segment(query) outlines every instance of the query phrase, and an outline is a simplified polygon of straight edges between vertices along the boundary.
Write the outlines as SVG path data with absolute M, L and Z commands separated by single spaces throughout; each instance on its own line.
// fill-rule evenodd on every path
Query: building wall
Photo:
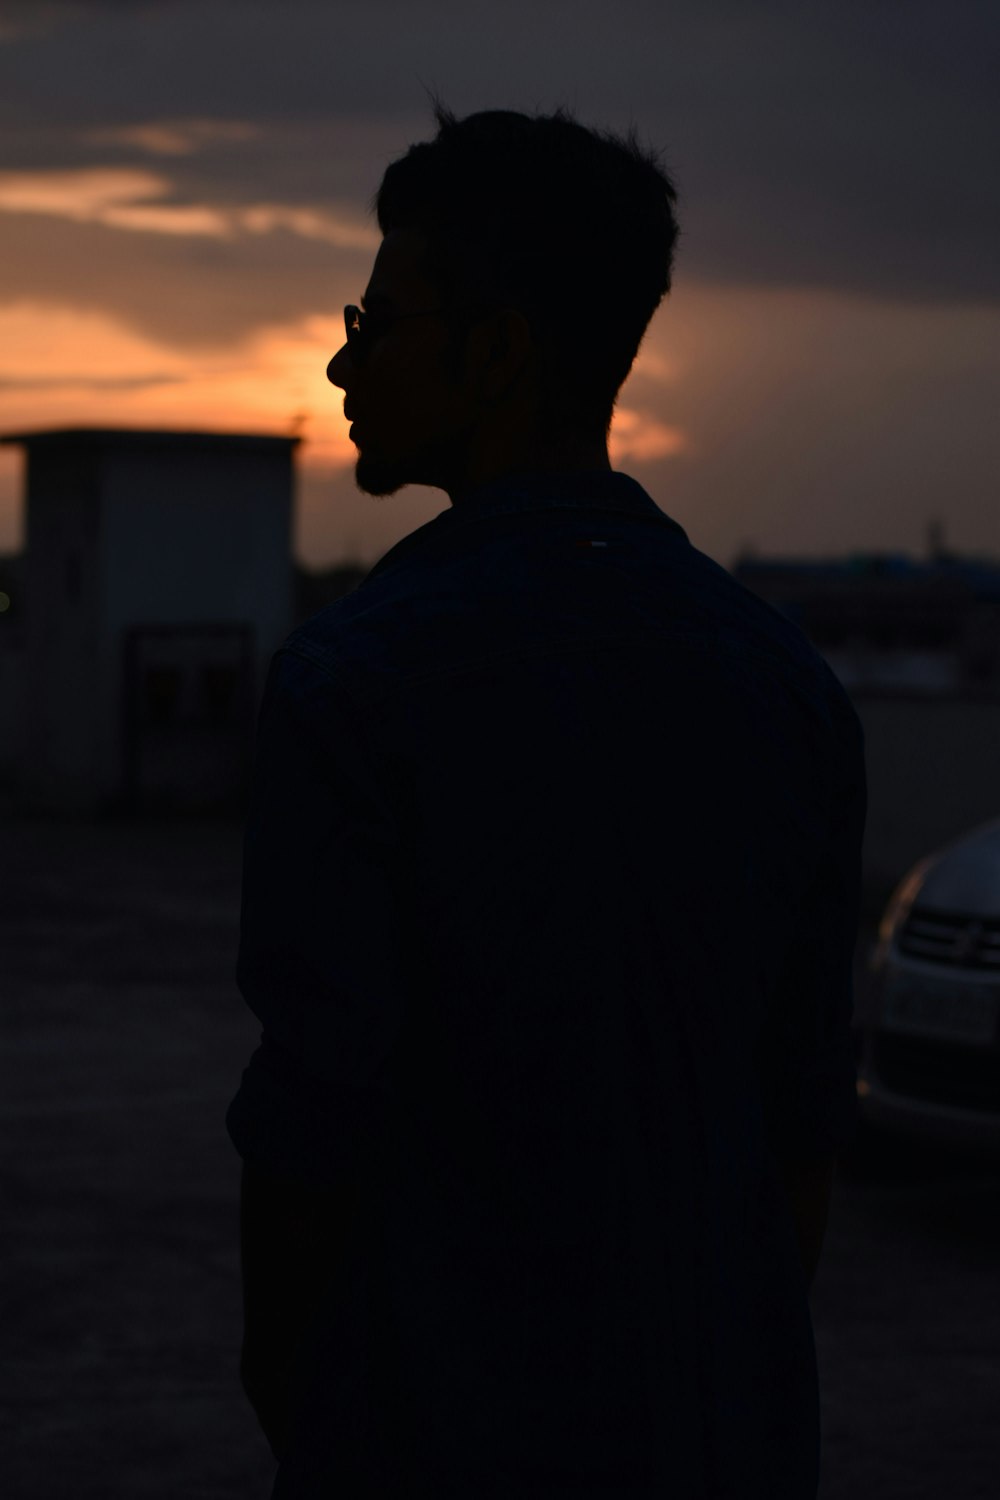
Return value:
M 170 624 L 194 617 L 222 621 L 254 619 L 259 627 L 261 661 L 269 657 L 291 627 L 292 587 L 291 535 L 292 473 L 288 454 L 163 448 L 151 456 L 143 450 L 118 449 L 109 454 L 103 481 L 104 581 L 104 624 L 114 628 L 141 618 Z
M 34 454 L 28 468 L 28 501 L 26 511 L 26 600 L 24 686 L 23 787 L 31 799 L 69 807 L 86 800 L 98 774 L 102 707 L 98 663 L 101 577 L 99 563 L 100 533 L 100 474 L 97 453 L 71 453 L 61 450 Z
M 0 799 L 4 805 L 8 804 L 16 789 L 19 766 L 24 758 L 21 743 L 25 728 L 23 719 L 24 641 L 24 553 L 0 555 L 0 591 L 11 601 L 6 609 L 0 609 Z
M 124 776 L 125 732 L 124 664 L 127 632 L 135 626 L 251 626 L 253 634 L 252 718 L 256 715 L 270 658 L 292 627 L 291 464 L 289 453 L 184 450 L 166 447 L 155 454 L 124 448 L 109 454 L 103 479 L 101 668 L 102 698 L 101 794 L 112 795 Z M 217 650 L 206 635 L 206 669 Z
M 8 794 L 16 788 L 24 755 L 22 743 L 25 734 L 24 704 L 25 655 L 23 647 L 23 635 L 5 632 L 0 649 L 0 790 Z
M 245 759 L 239 746 L 251 732 L 271 657 L 293 625 L 291 526 L 294 445 L 289 441 L 204 434 L 102 432 L 47 432 L 22 438 L 28 448 L 22 642 L 7 630 L 0 641 L 0 772 L 16 770 L 16 796 L 24 807 L 86 814 L 120 804 L 137 782 L 161 795 L 164 805 L 180 805 L 189 790 L 203 797 L 208 787 L 222 785 Z

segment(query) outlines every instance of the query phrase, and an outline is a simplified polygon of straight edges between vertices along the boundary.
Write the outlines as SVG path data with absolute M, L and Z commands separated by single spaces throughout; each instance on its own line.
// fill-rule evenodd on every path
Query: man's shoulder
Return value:
M 648 518 L 563 511 L 526 526 L 509 517 L 489 518 L 471 532 L 414 536 L 419 546 L 394 548 L 352 592 L 332 602 L 289 633 L 283 645 L 351 689 L 360 701 L 390 690 L 404 680 L 488 664 L 499 655 L 543 649 L 578 638 L 615 639 L 626 649 L 631 638 L 645 649 L 660 642 L 665 661 L 695 653 L 710 667 L 744 669 L 762 692 L 792 689 L 832 715 L 854 717 L 854 707 L 826 661 L 796 624 L 682 536 L 648 523 Z
M 366 686 L 380 679 L 384 681 L 417 649 L 421 621 L 435 613 L 435 591 L 432 573 L 426 568 L 397 571 L 382 577 L 367 576 L 355 589 L 322 608 L 291 631 L 282 643 L 281 650 L 312 662 L 316 669 L 356 690 L 358 698 L 366 697 Z
M 853 713 L 848 695 L 827 661 L 799 625 L 780 609 L 750 589 L 722 565 L 692 545 L 687 549 L 684 574 L 680 579 L 685 617 L 681 632 L 693 646 L 700 641 L 737 659 L 745 659 L 748 665 L 768 677 L 800 684 L 803 688 Z

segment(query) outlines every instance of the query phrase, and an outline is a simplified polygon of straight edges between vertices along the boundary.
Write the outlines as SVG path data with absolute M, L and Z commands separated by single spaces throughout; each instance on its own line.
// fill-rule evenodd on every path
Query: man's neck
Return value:
M 497 456 L 471 463 L 461 481 L 447 490 L 453 506 L 460 505 L 464 496 L 485 485 L 507 478 L 513 479 L 523 474 L 586 474 L 613 470 L 605 441 L 596 443 L 583 439 L 572 437 L 517 456 L 509 455 L 506 461 Z

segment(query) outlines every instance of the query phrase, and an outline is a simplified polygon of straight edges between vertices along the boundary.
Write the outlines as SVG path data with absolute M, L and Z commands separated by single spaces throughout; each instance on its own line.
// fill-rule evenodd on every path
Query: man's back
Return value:
M 355 1242 L 300 1369 L 297 1424 L 274 1494 L 311 1495 L 320 1475 L 351 1493 L 517 1497 L 814 1496 L 818 1461 L 818 1399 L 806 1284 L 778 1163 L 832 1154 L 850 1137 L 855 1104 L 849 1026 L 865 784 L 860 726 L 841 688 L 799 632 L 702 554 L 625 474 L 494 483 L 394 547 L 357 591 L 295 631 L 275 660 L 261 717 L 254 810 L 248 823 L 239 983 L 265 1032 L 229 1118 L 244 1157 L 331 1186 L 358 1175 L 364 1197 Z

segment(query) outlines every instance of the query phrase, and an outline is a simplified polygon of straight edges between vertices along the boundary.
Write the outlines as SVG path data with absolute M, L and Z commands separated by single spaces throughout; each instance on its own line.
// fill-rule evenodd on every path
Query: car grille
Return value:
M 950 1106 L 1000 1114 L 1000 1052 L 993 1050 L 977 1050 L 943 1042 L 884 1034 L 875 1038 L 873 1060 L 875 1072 L 889 1091 L 914 1099 Z
M 973 917 L 964 914 L 943 912 L 913 906 L 895 938 L 900 953 L 911 957 L 966 970 L 989 971 L 1000 974 L 1000 919 Z

